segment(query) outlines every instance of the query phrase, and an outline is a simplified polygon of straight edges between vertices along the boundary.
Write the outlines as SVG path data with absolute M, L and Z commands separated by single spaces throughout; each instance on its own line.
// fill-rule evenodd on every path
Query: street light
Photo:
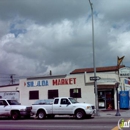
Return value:
M 94 78 L 95 76 L 96 77 L 96 73 L 95 60 L 95 53 L 94 40 L 94 29 L 93 16 L 93 5 L 90 0 L 89 1 L 91 9 L 92 19 L 92 38 L 93 52 L 93 60 L 94 74 Z M 98 95 L 97 86 L 97 82 L 96 78 L 95 77 L 94 84 L 95 96 L 95 105 L 96 109 L 95 107 L 96 110 L 95 115 L 98 116 L 99 115 L 98 108 Z

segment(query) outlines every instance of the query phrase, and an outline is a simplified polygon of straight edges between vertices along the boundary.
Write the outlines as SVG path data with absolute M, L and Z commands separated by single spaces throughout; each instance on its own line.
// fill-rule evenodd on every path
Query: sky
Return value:
M 92 68 L 93 66 L 92 26 L 92 17 L 90 5 L 88 0 L 0 0 L 0 81 L 8 79 L 10 83 L 10 77 L 13 73 L 14 78 L 19 78 L 27 76 L 42 76 L 49 75 L 50 71 L 52 71 L 52 75 L 68 74 L 75 69 L 82 68 Z M 95 62 L 95 66 L 98 67 L 113 66 L 117 65 L 117 56 L 121 57 L 125 56 L 123 63 L 126 66 L 130 66 L 130 58 L 129 60 L 130 52 L 130 13 L 130 0 L 91 0 L 93 5 L 94 33 L 94 42 Z

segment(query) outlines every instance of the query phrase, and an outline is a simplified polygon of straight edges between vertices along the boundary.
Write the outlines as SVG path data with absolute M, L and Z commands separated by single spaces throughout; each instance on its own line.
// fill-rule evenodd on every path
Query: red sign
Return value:
M 53 79 L 52 81 L 52 85 L 71 85 L 76 84 L 76 78 L 70 78 L 68 79 Z

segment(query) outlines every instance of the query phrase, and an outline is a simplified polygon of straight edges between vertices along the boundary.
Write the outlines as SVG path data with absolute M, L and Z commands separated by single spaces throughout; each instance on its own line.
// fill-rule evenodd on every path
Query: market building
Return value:
M 94 73 L 93 75 L 94 69 L 92 68 L 86 68 L 82 69 L 78 69 L 74 70 L 67 75 L 66 74 L 62 75 L 54 75 L 35 77 L 29 77 L 25 79 L 20 79 L 19 84 L 11 86 L 1 87 L 0 88 L 0 94 L 2 94 L 2 92 L 15 92 L 20 103 L 22 104 L 29 105 L 33 104 L 36 100 L 41 99 L 52 99 L 55 97 L 62 97 L 60 96 L 68 97 L 72 97 L 76 98 L 77 101 L 81 102 L 85 102 L 95 104 L 95 102 L 94 81 L 89 77 L 93 77 Z M 116 109 L 117 107 L 116 83 L 120 83 L 119 86 L 118 90 L 121 91 L 126 89 L 126 86 L 122 85 L 124 84 L 124 80 L 129 78 L 130 74 L 129 67 L 121 66 L 110 66 L 108 67 L 97 67 L 96 70 L 96 75 L 101 78 L 99 79 L 101 80 L 97 80 L 98 96 L 99 109 L 108 109 L 111 104 L 111 109 Z M 127 71 L 127 74 L 124 78 L 123 76 Z

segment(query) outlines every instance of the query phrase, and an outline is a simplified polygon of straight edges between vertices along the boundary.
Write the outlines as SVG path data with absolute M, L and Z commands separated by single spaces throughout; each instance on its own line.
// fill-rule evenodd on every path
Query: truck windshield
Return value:
M 73 98 L 69 98 L 69 99 L 71 102 L 72 103 L 79 103 Z
M 7 100 L 10 105 L 20 105 L 19 101 L 18 103 L 17 101 L 18 100 Z

